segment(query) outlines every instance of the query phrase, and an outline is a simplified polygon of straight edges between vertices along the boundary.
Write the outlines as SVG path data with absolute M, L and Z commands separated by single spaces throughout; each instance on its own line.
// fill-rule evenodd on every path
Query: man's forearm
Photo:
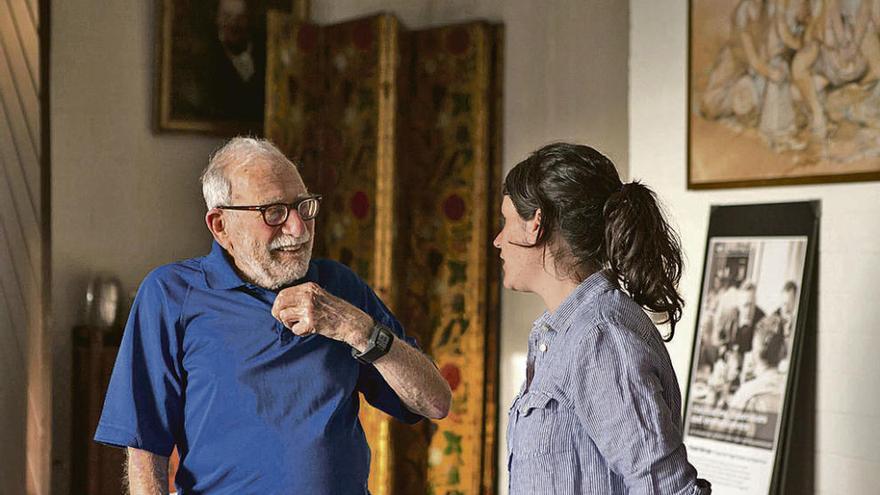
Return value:
M 131 495 L 168 495 L 168 466 L 169 458 L 146 451 L 129 447 L 127 451 L 126 474 L 128 488 Z
M 281 290 L 273 303 L 272 315 L 298 336 L 316 334 L 347 344 L 360 352 L 364 352 L 374 325 L 372 317 L 352 304 L 329 293 L 315 283 L 308 282 Z M 431 418 L 438 419 L 447 416 L 451 402 L 451 390 L 428 357 L 402 341 L 395 339 L 388 353 L 373 363 L 384 379 L 412 412 Z
M 397 394 L 408 408 L 413 412 L 432 419 L 442 419 L 448 414 L 451 404 L 451 391 L 448 384 L 442 377 L 432 362 L 422 353 L 396 337 L 387 355 L 376 360 L 373 364 L 389 385 Z

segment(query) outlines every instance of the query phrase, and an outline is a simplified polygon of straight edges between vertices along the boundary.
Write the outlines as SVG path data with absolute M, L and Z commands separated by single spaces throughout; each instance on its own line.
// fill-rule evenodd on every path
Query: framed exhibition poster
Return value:
M 806 307 L 811 293 L 818 235 L 819 206 L 817 202 L 712 207 L 691 371 L 685 404 L 684 436 L 690 459 L 702 477 L 712 482 L 714 494 L 781 494 L 782 468 L 785 458 L 800 351 L 806 326 Z

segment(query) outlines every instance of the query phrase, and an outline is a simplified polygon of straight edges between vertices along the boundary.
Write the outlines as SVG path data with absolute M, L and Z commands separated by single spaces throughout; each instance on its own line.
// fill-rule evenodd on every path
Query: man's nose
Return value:
M 295 237 L 300 237 L 304 235 L 307 230 L 307 226 L 296 209 L 291 209 L 287 219 L 282 225 L 282 231 L 284 234 L 291 235 Z

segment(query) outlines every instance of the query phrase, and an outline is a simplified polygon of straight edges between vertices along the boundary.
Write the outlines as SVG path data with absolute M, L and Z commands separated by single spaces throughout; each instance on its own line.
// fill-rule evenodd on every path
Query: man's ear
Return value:
M 228 242 L 228 235 L 225 229 L 226 227 L 225 219 L 223 216 L 223 211 L 217 208 L 212 208 L 206 213 L 205 220 L 208 228 L 215 240 L 225 248 Z

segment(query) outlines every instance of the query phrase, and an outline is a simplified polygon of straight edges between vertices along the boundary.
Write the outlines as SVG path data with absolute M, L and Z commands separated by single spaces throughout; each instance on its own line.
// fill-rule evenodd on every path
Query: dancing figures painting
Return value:
M 693 0 L 691 4 L 689 124 L 689 188 L 699 188 L 880 179 L 880 0 Z

